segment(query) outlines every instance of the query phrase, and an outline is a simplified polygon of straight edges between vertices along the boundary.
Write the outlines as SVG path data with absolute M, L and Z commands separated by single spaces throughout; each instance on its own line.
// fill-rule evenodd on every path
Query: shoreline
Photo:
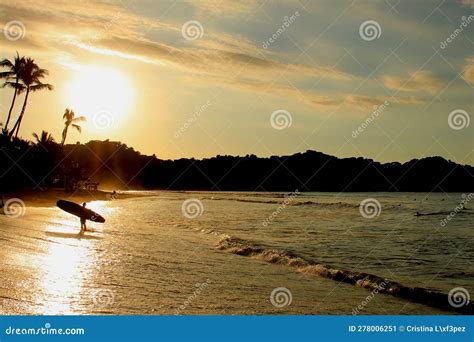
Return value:
M 114 197 L 113 192 L 100 190 L 95 191 L 79 190 L 71 192 L 67 192 L 63 190 L 46 190 L 42 191 L 38 190 L 20 190 L 18 191 L 1 193 L 4 202 L 10 199 L 17 198 L 24 202 L 26 207 L 52 207 L 56 206 L 56 202 L 61 199 L 79 203 L 83 202 L 100 201 L 107 201 L 150 196 L 142 193 L 123 193 L 119 192 Z

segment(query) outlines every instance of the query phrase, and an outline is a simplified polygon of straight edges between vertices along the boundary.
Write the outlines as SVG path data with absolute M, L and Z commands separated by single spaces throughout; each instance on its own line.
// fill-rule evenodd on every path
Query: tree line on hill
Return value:
M 218 190 L 235 191 L 436 191 L 474 191 L 474 167 L 466 165 L 460 165 L 440 157 L 430 157 L 403 163 L 394 162 L 383 164 L 366 158 L 339 158 L 314 151 L 308 151 L 287 156 L 276 156 L 261 158 L 254 155 L 238 156 L 219 156 L 199 160 L 193 159 L 161 160 L 154 156 L 145 156 L 122 143 L 110 141 L 91 141 L 85 144 L 65 144 L 70 127 L 81 132 L 81 123 L 86 117 L 76 115 L 73 109 L 67 108 L 60 118 L 64 124 L 60 143 L 56 141 L 51 134 L 45 131 L 31 134 L 34 139 L 30 140 L 19 137 L 20 128 L 27 112 L 28 100 L 32 93 L 44 90 L 53 90 L 53 85 L 44 82 L 49 71 L 40 67 L 32 58 L 20 56 L 18 52 L 13 59 L 0 59 L 0 77 L 3 81 L 2 87 L 12 89 L 12 99 L 5 116 L 0 135 L 0 192 L 29 188 L 39 189 L 64 188 L 71 191 L 77 188 L 77 184 L 82 181 L 98 182 L 104 187 L 122 189 Z M 18 113 L 16 108 L 22 95 L 23 100 Z
M 162 160 L 152 156 L 146 156 L 122 143 L 107 140 L 103 141 L 90 141 L 85 144 L 57 144 L 48 133 L 43 132 L 39 135 L 35 135 L 35 142 L 19 139 L 10 140 L 5 134 L 0 135 L 0 185 L 2 189 L 13 190 L 28 187 L 43 189 L 55 187 L 66 187 L 72 181 L 89 180 L 100 183 L 102 188 L 121 189 L 217 190 L 230 191 L 322 191 L 350 192 L 375 191 L 401 191 L 428 192 L 432 191 L 459 192 L 474 191 L 474 167 L 467 165 L 460 165 L 440 157 L 430 157 L 403 163 L 381 163 L 365 158 L 339 158 L 315 151 L 308 151 L 287 156 L 275 156 L 261 158 L 254 155 L 238 156 L 219 156 L 199 160 L 193 159 Z

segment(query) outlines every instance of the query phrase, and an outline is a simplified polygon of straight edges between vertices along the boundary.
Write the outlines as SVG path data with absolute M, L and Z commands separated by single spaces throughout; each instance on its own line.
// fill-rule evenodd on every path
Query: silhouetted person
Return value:
M 81 229 L 80 233 L 81 233 L 85 232 L 87 228 L 86 225 L 86 219 L 83 217 L 80 218 L 81 225 Z M 82 208 L 86 208 L 86 202 L 83 202 L 82 206 L 84 207 Z

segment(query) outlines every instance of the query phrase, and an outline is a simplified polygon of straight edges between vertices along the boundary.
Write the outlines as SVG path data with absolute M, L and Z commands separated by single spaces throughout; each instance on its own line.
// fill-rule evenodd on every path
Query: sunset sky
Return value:
M 66 106 L 87 117 L 82 134 L 71 130 L 68 143 L 102 139 L 119 140 L 146 154 L 155 154 L 160 158 L 203 157 L 254 154 L 261 156 L 292 154 L 310 149 L 342 157 L 362 156 L 384 162 L 439 155 L 462 164 L 474 164 L 474 121 L 473 91 L 474 83 L 474 0 L 364 1 L 247 1 L 219 0 L 187 1 L 91 1 L 34 1 L 2 0 L 0 4 L 0 57 L 12 59 L 16 51 L 32 58 L 51 73 L 45 81 L 54 85 L 54 90 L 31 94 L 20 135 L 30 139 L 32 132 L 49 131 L 59 142 L 63 126 L 62 117 Z M 12 89 L 0 89 L 0 122 L 4 122 L 12 97 Z M 273 112 L 292 122 L 276 130 L 271 120 Z M 454 110 L 461 124 L 454 128 L 448 118 Z M 356 135 L 352 133 L 370 116 L 372 121 Z M 15 108 L 15 117 L 21 111 L 22 95 Z

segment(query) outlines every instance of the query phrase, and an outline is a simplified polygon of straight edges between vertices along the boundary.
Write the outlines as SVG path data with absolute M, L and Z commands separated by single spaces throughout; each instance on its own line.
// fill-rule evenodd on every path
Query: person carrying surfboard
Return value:
M 58 200 L 56 204 L 59 208 L 75 216 L 80 218 L 81 228 L 80 234 L 84 233 L 87 229 L 86 224 L 86 220 L 89 220 L 93 222 L 101 223 L 105 223 L 105 218 L 99 214 L 86 207 L 87 203 L 78 204 L 70 201 L 62 200 Z
M 80 217 L 81 227 L 81 233 L 85 232 L 87 230 L 86 223 L 86 218 L 84 217 Z M 85 208 L 86 208 L 86 202 L 83 202 L 82 207 Z

